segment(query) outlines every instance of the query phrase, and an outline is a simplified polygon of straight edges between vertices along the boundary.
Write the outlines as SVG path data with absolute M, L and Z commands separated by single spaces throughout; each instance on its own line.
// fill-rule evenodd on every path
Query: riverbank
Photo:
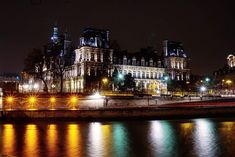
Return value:
M 107 120 L 130 119 L 173 119 L 192 118 L 215 117 L 235 117 L 235 107 L 231 107 L 227 106 L 223 107 L 200 107 L 196 106 L 196 107 L 152 107 L 118 108 L 108 108 L 92 110 L 51 110 L 19 111 L 1 111 L 1 120 L 30 120 L 34 119 L 43 120 L 51 119 L 58 120 L 72 120 L 70 119 L 77 120 Z

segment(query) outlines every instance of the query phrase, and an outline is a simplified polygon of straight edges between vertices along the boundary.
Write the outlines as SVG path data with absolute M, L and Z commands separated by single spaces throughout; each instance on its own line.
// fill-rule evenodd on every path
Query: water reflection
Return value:
M 4 124 L 2 130 L 2 141 L 3 141 L 1 145 L 2 149 L 1 147 L 2 151 L 2 154 L 9 155 L 13 155 L 13 154 L 15 147 L 14 148 L 15 144 L 15 133 L 14 126 L 11 124 Z
M 164 157 L 177 156 L 174 154 L 177 154 L 176 141 L 175 134 L 171 125 L 168 121 L 151 121 L 149 138 L 151 142 L 155 156 Z
M 113 150 L 114 156 L 121 157 L 123 157 L 128 156 L 129 146 L 129 141 L 126 128 L 122 125 L 124 124 L 117 123 L 113 125 Z
M 224 139 L 221 142 L 221 146 L 224 151 L 225 149 L 225 152 L 229 152 L 227 154 L 227 156 L 234 156 L 235 144 L 235 123 L 230 121 L 224 121 L 226 122 L 221 122 L 220 129 L 219 129 L 221 137 L 219 138 Z
M 95 123 L 91 123 L 89 127 L 89 136 L 88 155 L 91 156 L 110 156 L 111 153 L 112 155 L 112 140 L 111 135 L 112 133 L 111 126 L 107 124 L 103 124 L 96 122 Z
M 195 120 L 195 122 L 196 127 L 195 130 L 193 137 L 195 146 L 195 154 L 198 154 L 199 157 L 214 157 L 219 156 L 218 146 L 216 133 L 216 129 L 214 123 L 209 120 L 205 119 L 199 119 Z
M 235 148 L 235 122 L 234 124 L 235 119 L 228 121 L 220 120 L 197 119 L 193 120 L 187 120 L 171 121 L 165 120 L 145 121 L 111 122 L 81 122 L 54 122 L 52 125 L 51 122 L 23 123 L 1 124 L 0 127 L 0 157 L 2 154 L 29 157 L 50 156 L 48 157 L 61 156 L 88 156 L 92 157 L 101 156 L 107 157 L 144 156 L 172 157 L 179 156 L 207 157 L 226 156 L 234 156 Z
M 74 156 L 78 157 L 82 156 L 81 153 L 81 138 L 80 129 L 78 124 L 69 124 L 66 130 L 67 130 L 66 139 L 66 156 L 71 157 L 76 157 Z
M 36 157 L 40 155 L 39 143 L 38 130 L 37 125 L 33 124 L 29 124 L 27 125 L 26 126 L 26 127 L 24 139 L 24 145 L 23 156 L 26 157 Z
M 54 157 L 52 156 L 58 156 L 56 152 L 58 151 L 58 139 L 57 126 L 54 124 L 50 124 L 49 126 L 48 124 L 47 133 L 46 140 L 47 142 L 48 156 Z

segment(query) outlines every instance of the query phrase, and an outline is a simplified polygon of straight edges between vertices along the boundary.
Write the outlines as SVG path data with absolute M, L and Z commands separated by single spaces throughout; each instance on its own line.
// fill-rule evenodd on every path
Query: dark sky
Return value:
M 106 28 L 110 29 L 111 38 L 118 41 L 122 49 L 126 49 L 130 51 L 135 51 L 142 47 L 153 46 L 160 52 L 162 52 L 162 40 L 166 39 L 184 42 L 184 47 L 191 59 L 190 63 L 193 73 L 198 73 L 203 74 L 212 72 L 225 64 L 227 54 L 235 52 L 235 4 L 234 0 L 161 0 L 140 0 L 85 0 L 81 1 L 77 0 L 7 0 L 1 1 L 0 8 L 0 72 L 20 72 L 23 68 L 23 61 L 27 54 L 34 48 L 42 47 L 49 39 L 53 26 L 56 20 L 62 32 L 67 28 L 71 35 L 75 45 L 78 45 L 79 36 L 83 28 L 87 27 Z

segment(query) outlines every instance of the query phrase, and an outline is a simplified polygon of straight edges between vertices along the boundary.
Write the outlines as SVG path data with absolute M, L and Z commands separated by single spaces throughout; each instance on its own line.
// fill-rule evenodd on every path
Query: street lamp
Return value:
M 122 80 L 124 78 L 123 74 L 119 73 L 118 75 L 118 79 Z
M 205 78 L 206 83 L 207 82 L 210 82 L 210 78 L 206 77 L 208 78 Z
M 164 78 L 165 81 L 168 81 L 169 79 L 168 75 L 167 77 L 166 75 Z
M 201 86 L 200 89 L 201 92 L 204 92 L 208 89 L 204 86 Z
M 103 78 L 102 80 L 103 84 L 107 84 L 108 83 L 108 79 L 107 78 Z

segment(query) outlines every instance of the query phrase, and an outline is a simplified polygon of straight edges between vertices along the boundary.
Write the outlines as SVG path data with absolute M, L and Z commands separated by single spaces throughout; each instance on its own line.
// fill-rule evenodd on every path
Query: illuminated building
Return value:
M 109 30 L 96 29 L 90 28 L 84 29 L 80 38 L 78 47 L 73 52 L 71 41 L 67 33 L 60 35 L 57 27 L 55 25 L 51 39 L 51 43 L 46 46 L 46 52 L 53 57 L 48 59 L 51 61 L 43 69 L 48 86 L 49 92 L 58 92 L 60 87 L 60 78 L 54 76 L 53 69 L 55 61 L 62 58 L 71 52 L 70 60 L 72 64 L 65 67 L 63 72 L 63 92 L 93 92 L 102 89 L 102 83 L 111 90 L 118 90 L 112 85 L 108 85 L 111 81 L 112 75 L 116 68 L 123 80 L 127 74 L 134 78 L 134 81 L 137 88 L 145 92 L 153 94 L 163 94 L 167 93 L 167 82 L 171 80 L 181 80 L 185 81 L 189 80 L 189 75 L 190 69 L 188 69 L 187 64 L 188 58 L 183 48 L 182 43 L 164 40 L 163 51 L 165 53 L 157 53 L 154 49 L 150 48 L 141 49 L 139 52 L 131 53 L 113 50 L 110 46 Z M 60 49 L 59 51 L 55 51 L 55 47 Z M 108 78 L 105 82 L 101 80 Z M 53 58 L 55 54 L 58 58 Z
M 235 56 L 233 54 L 229 54 L 227 58 L 227 63 L 230 68 L 231 68 L 235 67 Z
M 178 81 L 182 80 L 182 81 L 191 79 L 190 78 L 190 70 L 188 67 L 188 58 L 186 53 L 184 50 L 183 45 L 181 42 L 177 42 L 165 40 L 166 41 L 163 41 L 164 60 L 164 67 L 166 68 L 166 72 L 169 77 L 173 80 L 178 80 Z

